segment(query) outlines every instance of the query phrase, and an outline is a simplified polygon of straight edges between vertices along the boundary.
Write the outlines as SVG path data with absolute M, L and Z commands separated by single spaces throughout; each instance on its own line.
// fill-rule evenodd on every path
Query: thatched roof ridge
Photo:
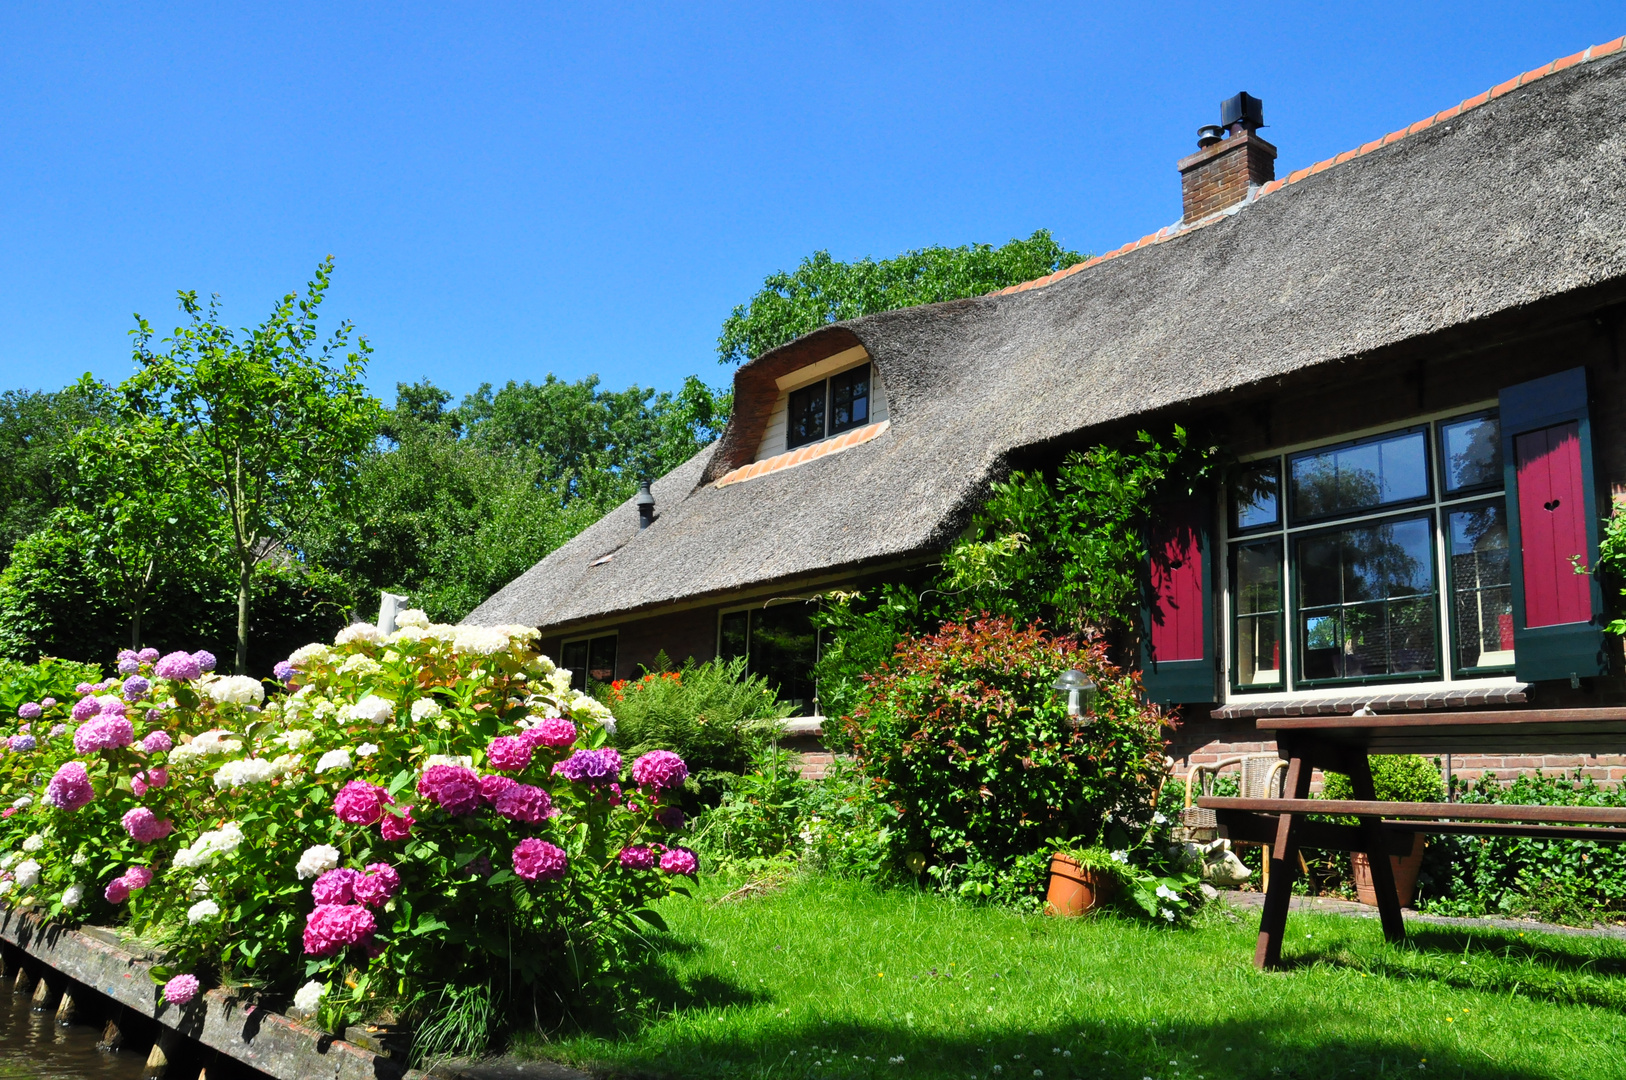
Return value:
M 500 591 L 468 617 L 469 622 L 565 626 L 844 568 L 857 569 L 935 550 L 954 534 L 1013 451 L 1384 348 L 1588 288 L 1626 286 L 1626 158 L 1626 51 L 1573 65 L 1281 188 L 1237 212 L 1034 288 L 875 315 L 830 327 L 759 357 L 736 373 L 736 387 L 761 395 L 774 374 L 836 351 L 835 339 L 863 343 L 887 385 L 892 426 L 874 440 L 802 465 L 719 488 L 708 482 L 754 449 L 748 409 L 737 414 L 721 441 L 655 484 L 658 520 L 642 534 L 629 501 Z

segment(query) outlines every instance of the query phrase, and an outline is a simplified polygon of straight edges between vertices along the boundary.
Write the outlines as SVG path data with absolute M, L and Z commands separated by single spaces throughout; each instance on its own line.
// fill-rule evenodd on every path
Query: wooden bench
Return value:
M 1403 940 L 1404 926 L 1388 857 L 1411 851 L 1415 832 L 1626 843 L 1626 807 L 1387 802 L 1375 799 L 1369 760 L 1372 753 L 1617 753 L 1626 751 L 1626 708 L 1556 710 L 1512 709 L 1480 712 L 1263 718 L 1255 726 L 1274 737 L 1288 764 L 1282 798 L 1201 797 L 1196 805 L 1214 811 L 1221 834 L 1236 840 L 1270 843 L 1270 868 L 1254 964 L 1262 969 L 1278 966 L 1300 846 L 1365 853 L 1368 857 L 1383 930 L 1389 941 Z M 1355 798 L 1348 800 L 1309 800 L 1310 779 L 1315 767 L 1348 774 Z M 1358 818 L 1356 825 L 1307 820 L 1309 815 Z

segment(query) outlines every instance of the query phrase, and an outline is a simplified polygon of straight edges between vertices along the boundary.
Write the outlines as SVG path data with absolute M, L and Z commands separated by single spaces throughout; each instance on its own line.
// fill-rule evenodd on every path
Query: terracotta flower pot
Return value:
M 1424 834 L 1415 832 L 1412 852 L 1404 857 L 1390 856 L 1397 896 L 1402 907 L 1408 907 L 1413 900 L 1424 851 Z M 1366 853 L 1354 852 L 1351 857 L 1353 875 L 1359 902 L 1365 905 L 1377 906 L 1377 897 L 1373 883 L 1370 865 Z
M 1108 903 L 1118 892 L 1118 880 L 1109 873 L 1084 868 L 1072 857 L 1063 853 L 1057 853 L 1052 856 L 1045 910 L 1047 914 L 1067 916 L 1080 915 Z

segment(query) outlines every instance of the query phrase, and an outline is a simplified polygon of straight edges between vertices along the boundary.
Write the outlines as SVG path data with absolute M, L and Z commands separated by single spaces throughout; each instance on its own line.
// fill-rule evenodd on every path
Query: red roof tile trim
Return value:
M 872 440 L 886 431 L 890 425 L 889 419 L 877 423 L 849 431 L 841 435 L 734 469 L 717 480 L 714 486 L 721 487 L 753 479 L 765 474 L 791 468 Z
M 1225 218 L 1241 207 L 1334 166 L 1392 144 L 1409 135 L 1426 129 L 1436 123 L 1448 120 L 1554 72 L 1576 65 L 1612 55 L 1626 48 L 1626 35 L 1606 43 L 1596 45 L 1510 79 L 1435 115 L 1331 158 L 1294 171 L 1284 180 L 1278 179 L 1261 186 L 1250 199 L 1192 223 L 1180 223 L 1166 227 L 1103 255 L 1097 255 L 1085 261 L 1043 277 L 997 290 L 992 295 L 1019 292 L 1048 285 L 1107 260 L 1149 244 L 1158 243 Z M 728 482 L 736 474 L 732 473 L 717 483 Z

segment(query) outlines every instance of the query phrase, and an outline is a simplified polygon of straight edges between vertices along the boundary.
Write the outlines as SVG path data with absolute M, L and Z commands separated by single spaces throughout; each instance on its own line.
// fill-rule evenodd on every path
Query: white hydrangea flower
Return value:
M 32 853 L 37 852 L 43 849 L 45 845 L 45 838 L 40 834 L 36 833 L 31 835 L 24 840 L 22 844 L 22 849 L 26 852 Z
M 399 611 L 396 617 L 396 627 L 404 627 L 425 628 L 430 625 L 430 621 L 425 611 L 421 609 L 409 608 Z
M 320 722 L 337 714 L 338 708 L 333 701 L 323 698 L 312 708 L 312 717 Z
M 194 925 L 219 915 L 221 909 L 215 901 L 204 899 L 190 906 L 187 912 L 188 924 Z
M 542 676 L 549 676 L 556 670 L 556 666 L 552 660 L 545 655 L 538 653 L 531 658 L 528 664 L 529 669 Z
M 379 751 L 379 747 L 375 744 L 370 742 L 364 742 L 356 748 L 355 752 L 357 757 L 369 757 L 375 754 Z
M 273 776 L 278 777 L 286 776 L 299 767 L 300 759 L 298 754 L 284 754 L 271 761 Z
M 42 868 L 40 862 L 30 859 L 19 864 L 16 868 L 14 875 L 19 888 L 31 888 L 39 882 Z
M 453 641 L 454 650 L 461 654 L 486 656 L 505 651 L 510 647 L 510 636 L 503 628 L 474 626 L 458 626 L 454 632 Z
M 362 677 L 366 677 L 379 674 L 383 669 L 379 662 L 364 654 L 356 654 L 349 657 L 339 669 L 339 674 L 352 674 Z
M 316 1010 L 325 994 L 326 986 L 313 980 L 300 987 L 295 993 L 293 1002 L 296 1009 L 309 1013 Z
M 392 645 L 404 642 L 420 642 L 429 637 L 425 627 L 415 626 L 402 626 L 387 637 L 387 642 Z
M 13 852 L 6 855 L 0 859 L 0 870 L 9 870 L 20 858 L 19 854 Z
M 14 883 L 10 878 L 0 880 L 0 896 L 7 894 L 13 889 Z
M 320 774 L 333 769 L 346 768 L 350 767 L 352 763 L 350 754 L 347 749 L 340 748 L 324 753 L 318 761 L 314 770 L 314 774 Z
M 219 829 L 206 831 L 187 847 L 178 851 L 174 859 L 174 866 L 179 869 L 190 869 L 203 865 L 216 855 L 230 854 L 236 851 L 245 838 L 240 826 L 234 822 L 229 822 Z
M 30 806 L 34 801 L 31 795 L 25 794 L 17 798 L 12 805 L 18 809 L 24 809 Z
M 419 722 L 439 715 L 443 709 L 431 698 L 422 698 L 413 702 L 410 712 L 412 719 Z
M 572 692 L 573 671 L 571 669 L 557 668 L 546 679 L 551 694 L 556 697 L 562 697 Z
M 395 706 L 393 702 L 373 694 L 369 694 L 352 705 L 347 705 L 340 710 L 340 721 L 362 720 L 375 724 L 383 724 L 393 719 Z
M 303 670 L 326 664 L 331 659 L 332 651 L 328 646 L 318 643 L 311 643 L 297 649 L 288 657 L 288 662 L 296 668 Z
M 81 885 L 73 884 L 66 888 L 61 897 L 61 903 L 64 909 L 74 909 L 82 902 L 85 890 Z
M 272 762 L 262 758 L 249 758 L 229 762 L 222 766 L 214 775 L 214 783 L 217 788 L 223 790 L 231 790 L 247 785 L 266 782 L 278 775 L 276 767 Z
M 264 701 L 265 695 L 264 688 L 260 681 L 251 677 L 234 675 L 230 676 L 217 676 L 207 681 L 203 688 L 206 695 L 218 704 L 258 705 Z
M 74 868 L 82 867 L 90 862 L 87 854 L 83 852 L 77 852 L 70 858 L 70 863 Z
M 361 642 L 377 644 L 383 642 L 384 636 L 377 626 L 367 623 L 358 622 L 350 625 L 339 631 L 335 639 L 335 645 L 342 645 L 357 642 Z
M 460 627 L 450 624 L 433 623 L 424 628 L 426 638 L 443 642 L 453 642 Z
M 184 767 L 202 758 L 214 756 L 224 756 L 239 752 L 244 748 L 241 740 L 231 737 L 231 732 L 215 729 L 198 734 L 189 742 L 176 747 L 169 752 L 167 759 L 169 765 Z
M 472 768 L 472 757 L 468 755 L 455 756 L 451 755 L 428 755 L 420 767 L 420 773 L 425 772 L 430 768 L 443 765 L 448 766 L 459 766 L 467 768 Z
M 337 866 L 340 858 L 338 849 L 330 845 L 315 845 L 306 849 L 301 855 L 296 865 L 296 874 L 301 879 L 313 878 Z
M 514 642 L 527 642 L 540 640 L 540 631 L 536 627 L 517 624 L 505 624 L 492 628 L 506 634 Z
M 194 898 L 207 897 L 210 887 L 210 883 L 208 877 L 200 875 L 194 882 L 190 891 L 190 895 Z
M 273 741 L 283 744 L 291 751 L 297 751 L 301 750 L 315 739 L 315 733 L 307 729 L 289 729 Z

